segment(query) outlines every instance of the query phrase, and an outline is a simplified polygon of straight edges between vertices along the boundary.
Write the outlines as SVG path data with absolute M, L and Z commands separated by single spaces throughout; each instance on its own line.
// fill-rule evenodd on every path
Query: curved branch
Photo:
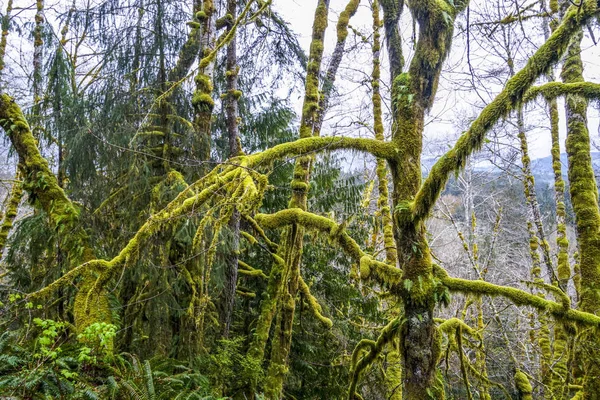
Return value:
M 542 75 L 566 53 L 572 37 L 582 25 L 597 13 L 598 9 L 597 2 L 587 1 L 583 8 L 571 7 L 566 14 L 562 23 L 529 60 L 526 66 L 509 80 L 503 90 L 491 103 L 486 106 L 468 130 L 459 139 L 453 148 L 441 157 L 432 168 L 430 173 L 417 194 L 411 208 L 413 220 L 419 220 L 425 218 L 430 212 L 452 173 L 461 169 L 470 155 L 481 147 L 486 134 L 499 120 L 509 114 L 516 106 L 522 102 L 528 89 Z
M 23 177 L 23 187 L 29 194 L 29 200 L 35 207 L 44 211 L 48 216 L 51 226 L 59 232 L 63 248 L 68 252 L 72 262 L 79 262 L 93 258 L 88 242 L 88 235 L 80 224 L 79 211 L 67 196 L 60 186 L 56 177 L 49 167 L 48 162 L 40 153 L 30 127 L 20 108 L 13 98 L 6 94 L 0 92 L 0 126 L 8 136 L 19 157 L 19 169 Z
M 297 224 L 310 229 L 315 229 L 329 234 L 331 239 L 336 241 L 347 254 L 360 264 L 361 279 L 367 279 L 370 277 L 381 283 L 384 283 L 389 286 L 397 284 L 401 281 L 402 274 L 401 270 L 392 266 L 374 259 L 363 251 L 353 238 L 346 233 L 343 226 L 328 218 L 311 213 L 298 208 L 292 208 L 280 211 L 274 214 L 256 214 L 255 219 L 263 228 L 274 229 L 280 228 L 288 225 Z
M 397 153 L 395 146 L 391 143 L 382 142 L 375 139 L 340 137 L 309 137 L 278 145 L 259 153 L 249 156 L 249 167 L 257 166 L 263 164 L 268 164 L 276 160 L 284 158 L 291 158 L 318 152 L 346 149 L 359 151 L 369 153 L 376 157 L 387 159 L 387 160 L 395 158 Z
M 332 328 L 333 324 L 332 319 L 325 317 L 322 313 L 322 308 L 318 301 L 312 294 L 308 285 L 300 275 L 299 277 L 299 284 L 300 290 L 304 295 L 308 303 L 311 310 L 316 318 L 328 329 Z
M 358 398 L 356 391 L 356 387 L 359 379 L 363 371 L 370 365 L 371 365 L 384 348 L 384 346 L 392 340 L 394 335 L 401 326 L 401 322 L 400 318 L 396 318 L 387 325 L 382 331 L 376 342 L 370 340 L 364 339 L 360 341 L 354 350 L 352 357 L 351 374 L 351 378 L 348 396 L 348 400 L 354 400 Z M 365 349 L 365 347 L 369 347 L 370 351 L 364 357 L 359 360 L 358 358 Z

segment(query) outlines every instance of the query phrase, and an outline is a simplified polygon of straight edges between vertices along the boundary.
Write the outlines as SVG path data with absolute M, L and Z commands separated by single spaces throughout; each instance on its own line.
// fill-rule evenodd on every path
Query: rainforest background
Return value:
M 0 4 L 0 121 L 2 160 L 0 238 L 0 397 L 23 399 L 533 399 L 600 399 L 600 217 L 596 172 L 600 66 L 597 45 L 600 2 L 592 0 L 308 0 L 301 3 L 290 0 L 3 0 Z

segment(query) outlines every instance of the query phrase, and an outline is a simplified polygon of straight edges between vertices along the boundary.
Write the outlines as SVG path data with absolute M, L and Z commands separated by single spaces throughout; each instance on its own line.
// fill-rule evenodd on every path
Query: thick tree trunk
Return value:
M 581 283 L 580 310 L 597 315 L 600 311 L 600 214 L 598 202 L 598 191 L 590 154 L 591 148 L 587 120 L 588 101 L 581 96 L 567 95 L 566 100 L 567 134 L 566 149 L 568 153 L 570 190 L 575 217 L 580 255 Z M 578 351 L 583 367 L 583 399 L 600 399 L 600 361 L 596 355 L 600 346 L 600 339 L 594 329 L 584 329 L 579 336 Z M 583 64 L 581 58 L 581 42 L 583 35 L 581 29 L 575 36 L 567 54 L 561 76 L 565 83 L 583 82 Z

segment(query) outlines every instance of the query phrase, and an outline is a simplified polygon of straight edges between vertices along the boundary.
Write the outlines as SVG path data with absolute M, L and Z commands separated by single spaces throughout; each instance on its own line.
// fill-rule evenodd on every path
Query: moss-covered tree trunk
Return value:
M 580 255 L 581 289 L 579 306 L 582 311 L 595 314 L 600 313 L 600 214 L 598 200 L 598 191 L 591 159 L 590 139 L 587 122 L 587 112 L 588 102 L 585 98 L 575 95 L 567 95 L 566 100 L 567 134 L 566 147 L 569 165 L 568 172 L 571 197 L 576 219 L 576 225 Z M 580 334 L 576 362 L 583 369 L 583 399 L 600 399 L 600 360 L 598 356 L 600 341 L 597 330 L 592 328 L 586 328 Z M 581 42 L 583 35 L 581 29 L 574 37 L 567 54 L 561 75 L 565 83 L 583 82 L 583 64 L 581 58 Z
M 240 232 L 240 212 L 235 208 L 228 223 L 230 233 L 229 238 L 229 253 L 226 257 L 224 290 L 222 298 L 221 323 L 222 334 L 223 338 L 228 338 L 233 313 L 238 275 L 238 271 Z M 236 39 L 235 35 L 228 44 L 226 54 L 226 69 L 227 90 L 225 104 L 229 151 L 229 157 L 237 157 L 242 151 L 240 142 L 238 120 L 238 100 L 240 93 L 238 89 L 238 75 Z M 237 15 L 237 0 L 227 0 L 228 28 L 229 33 L 233 26 L 233 22 Z
M 396 223 L 394 234 L 398 253 L 399 264 L 403 271 L 403 284 L 399 292 L 404 306 L 404 316 L 400 334 L 400 348 L 402 353 L 404 370 L 404 399 L 444 398 L 444 392 L 436 384 L 436 368 L 440 353 L 440 342 L 433 318 L 435 304 L 433 266 L 424 223 L 421 219 L 414 218 L 413 209 L 414 199 L 421 186 L 421 159 L 424 121 L 426 112 L 433 104 L 443 63 L 450 49 L 452 40 L 454 17 L 466 7 L 467 2 L 458 2 L 454 5 L 442 0 L 428 0 L 420 2 L 411 2 L 408 7 L 419 26 L 419 37 L 413 59 L 407 73 L 402 73 L 402 58 L 399 47 L 399 38 L 395 33 L 396 26 L 387 22 L 397 19 L 402 10 L 402 2 L 382 2 L 388 47 L 395 50 L 390 52 L 390 62 L 393 75 L 392 97 L 394 118 L 392 129 L 392 139 L 398 150 L 397 159 L 390 161 L 393 183 L 393 201 Z
M 274 334 L 272 344 L 270 361 L 265 382 L 265 393 L 268 398 L 277 399 L 281 397 L 283 386 L 287 372 L 288 359 L 291 346 L 296 297 L 298 292 L 300 275 L 300 267 L 304 245 L 303 241 L 305 230 L 303 226 L 294 224 L 284 231 L 281 242 L 281 256 L 285 265 L 281 277 L 281 292 L 278 300 Z M 328 22 L 329 0 L 319 0 L 315 12 L 306 81 L 305 92 L 300 130 L 300 138 L 309 138 L 315 135 L 314 129 L 319 117 L 319 78 L 323 56 L 325 32 Z M 306 210 L 311 169 L 313 157 L 309 155 L 304 155 L 296 160 L 293 179 L 291 183 L 292 195 L 288 207 Z

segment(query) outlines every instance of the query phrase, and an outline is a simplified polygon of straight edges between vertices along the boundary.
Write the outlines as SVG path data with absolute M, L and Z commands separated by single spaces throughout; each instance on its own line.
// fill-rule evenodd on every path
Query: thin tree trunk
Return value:
M 228 223 L 230 234 L 229 244 L 230 248 L 229 254 L 226 256 L 225 277 L 221 318 L 222 336 L 226 339 L 229 335 L 230 327 L 232 319 L 238 275 L 238 265 L 240 234 L 240 212 L 235 208 Z M 238 108 L 238 99 L 241 93 L 238 89 L 238 72 L 236 42 L 235 36 L 228 44 L 226 58 L 227 95 L 225 102 L 229 148 L 229 157 L 235 157 L 242 152 L 239 134 L 238 119 L 239 115 Z M 227 10 L 229 25 L 227 30 L 232 30 L 232 25 L 237 15 L 236 8 L 237 4 L 237 0 L 227 0 Z

